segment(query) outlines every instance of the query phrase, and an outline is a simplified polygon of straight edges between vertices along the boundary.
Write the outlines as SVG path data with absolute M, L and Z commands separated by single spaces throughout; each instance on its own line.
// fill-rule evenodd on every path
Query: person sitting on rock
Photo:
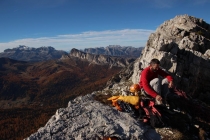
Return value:
M 166 95 L 168 91 L 168 88 L 172 88 L 173 86 L 173 80 L 172 76 L 171 76 L 160 68 L 159 69 L 160 61 L 157 59 L 153 59 L 150 61 L 150 65 L 144 69 L 141 73 L 140 80 L 139 84 L 141 89 L 141 92 L 145 94 L 146 92 L 146 95 L 150 95 L 151 97 L 155 98 L 156 101 L 160 103 L 157 104 L 161 104 L 162 102 L 162 97 Z M 161 76 L 165 79 L 161 80 L 159 77 L 158 79 L 158 76 Z

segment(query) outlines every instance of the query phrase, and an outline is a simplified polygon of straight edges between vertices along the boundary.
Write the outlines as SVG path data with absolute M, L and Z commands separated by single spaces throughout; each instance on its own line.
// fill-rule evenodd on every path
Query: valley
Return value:
M 103 89 L 107 82 L 112 76 L 120 71 L 122 67 L 111 67 L 111 69 L 109 65 L 101 65 L 91 64 L 87 61 L 82 61 L 78 59 L 73 58 L 62 60 L 52 60 L 41 62 L 32 63 L 30 62 L 18 61 L 7 58 L 0 58 L 0 77 L 1 81 L 0 102 L 0 139 L 22 139 L 34 132 L 40 127 L 44 125 L 47 121 L 55 112 L 59 108 L 66 107 L 69 100 L 73 99 L 80 95 L 85 95 L 94 91 L 101 90 Z

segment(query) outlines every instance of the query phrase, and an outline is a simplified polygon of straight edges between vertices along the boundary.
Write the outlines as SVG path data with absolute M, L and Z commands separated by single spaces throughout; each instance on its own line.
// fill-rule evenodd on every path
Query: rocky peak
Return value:
M 82 60 L 85 60 L 90 62 L 90 63 L 103 65 L 107 65 L 120 67 L 124 67 L 134 61 L 134 59 L 130 58 L 125 58 L 113 56 L 103 55 L 98 55 L 87 53 L 84 52 L 77 49 L 73 48 L 70 53 L 69 55 L 66 55 L 61 58 L 64 59 L 68 59 L 69 57 L 78 58 Z
M 201 19 L 186 15 L 181 15 L 167 21 L 166 21 L 157 28 L 155 32 L 150 35 L 148 40 L 146 46 L 142 52 L 140 57 L 135 60 L 135 62 L 124 68 L 107 83 L 107 90 L 113 89 L 113 94 L 120 92 L 123 92 L 127 90 L 132 83 L 139 83 L 140 74 L 143 69 L 148 66 L 151 59 L 155 58 L 159 59 L 161 63 L 161 67 L 168 72 L 174 77 L 175 86 L 180 89 L 184 90 L 188 94 L 203 100 L 209 102 L 210 98 L 210 41 L 209 37 L 210 29 L 210 25 Z M 127 83 L 124 82 L 127 81 Z
M 210 36 L 210 25 L 201 19 L 186 15 L 180 15 L 182 16 L 177 16 L 174 18 L 170 20 L 166 21 L 157 28 L 156 32 L 151 35 L 148 42 L 153 44 L 146 44 L 158 50 L 163 51 L 169 51 L 173 48 L 174 49 L 173 45 L 177 44 L 177 47 L 179 47 L 179 49 L 189 49 L 193 51 L 197 51 L 203 54 L 210 48 L 209 44 Z M 171 53 L 178 53 L 175 51 L 173 49 Z M 157 39 L 153 41 L 150 40 L 153 39 Z
M 106 47 L 89 48 L 84 49 L 84 52 L 94 54 L 99 54 L 106 55 L 117 56 L 128 57 L 135 58 L 139 57 L 140 54 L 143 48 L 143 47 L 136 48 L 131 46 L 126 46 L 114 45 L 110 45 Z
M 43 46 L 39 48 L 37 48 L 37 50 L 46 51 L 51 52 L 49 51 L 54 51 L 55 49 L 53 47 L 49 46 Z
M 9 49 L 4 50 L 4 52 L 0 53 L 0 57 L 6 57 L 17 60 L 24 61 L 43 61 L 53 59 L 59 59 L 64 54 L 68 54 L 64 51 L 56 50 L 52 47 L 50 46 L 45 46 L 37 48 L 29 47 L 24 45 L 20 45 L 20 46 L 15 48 Z
M 177 86 L 182 89 L 189 93 L 194 94 L 198 94 L 202 92 L 209 93 L 210 89 L 209 85 L 210 83 L 210 72 L 209 74 L 210 67 L 210 63 L 209 58 L 210 54 L 210 25 L 201 19 L 186 15 L 181 15 L 167 21 L 160 25 L 155 32 L 150 35 L 145 48 L 142 53 L 141 58 L 137 59 L 134 65 L 134 73 L 132 77 L 132 81 L 137 84 L 139 80 L 139 75 L 142 69 L 149 65 L 149 61 L 153 58 L 158 58 L 161 62 L 161 66 L 173 75 Z
M 13 49 L 25 50 L 30 49 L 30 47 L 23 45 L 19 45 L 19 47 Z

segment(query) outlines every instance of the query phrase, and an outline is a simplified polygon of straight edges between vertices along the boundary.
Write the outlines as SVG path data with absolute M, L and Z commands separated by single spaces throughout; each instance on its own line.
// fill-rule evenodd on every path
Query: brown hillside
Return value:
M 116 67 L 109 68 L 111 67 L 107 65 L 100 65 L 88 64 L 90 62 L 71 59 L 55 61 L 50 61 L 34 63 L 29 63 L 11 60 L 12 59 L 0 58 L 0 89 L 1 87 L 0 96 L 0 139 L 22 139 L 27 136 L 36 131 L 39 127 L 43 126 L 46 122 L 55 112 L 57 108 L 66 107 L 68 101 L 80 95 L 84 95 L 103 88 L 107 81 L 115 74 L 119 72 L 122 68 Z

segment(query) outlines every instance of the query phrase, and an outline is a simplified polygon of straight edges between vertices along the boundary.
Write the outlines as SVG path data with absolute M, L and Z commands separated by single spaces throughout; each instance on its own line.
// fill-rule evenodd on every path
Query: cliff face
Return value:
M 141 57 L 135 61 L 133 74 L 132 79 L 133 83 L 138 83 L 139 79 L 139 75 L 142 69 L 146 67 L 149 63 L 151 59 L 156 58 L 161 61 L 161 67 L 162 67 L 171 73 L 174 77 L 176 85 L 187 92 L 192 94 L 201 93 L 201 92 L 209 94 L 210 88 L 210 52 L 210 25 L 201 19 L 200 19 L 186 15 L 178 16 L 170 20 L 166 21 L 158 27 L 156 31 L 150 35 L 145 48 L 142 53 Z
M 134 59 L 130 58 L 125 58 L 112 56 L 104 55 L 96 55 L 88 53 L 83 52 L 76 49 L 72 49 L 69 55 L 65 55 L 60 59 L 69 59 L 70 57 L 73 58 L 77 58 L 83 60 L 89 61 L 90 63 L 102 65 L 107 65 L 120 67 L 124 67 L 134 61 Z
M 139 55 L 143 49 L 143 47 L 135 48 L 136 47 L 127 46 L 123 46 L 123 47 L 119 45 L 110 45 L 106 47 L 90 48 L 88 48 L 84 49 L 84 52 L 98 55 L 100 54 L 104 55 L 119 56 L 128 57 L 135 58 L 139 57 Z

